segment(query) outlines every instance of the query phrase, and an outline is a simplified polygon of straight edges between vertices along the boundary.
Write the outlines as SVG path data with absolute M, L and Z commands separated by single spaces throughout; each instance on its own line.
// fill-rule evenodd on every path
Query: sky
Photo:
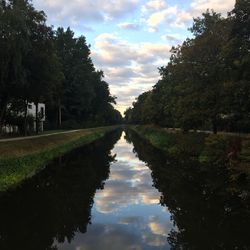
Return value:
M 82 35 L 86 37 L 87 42 L 91 47 L 91 57 L 96 68 L 104 71 L 105 81 L 109 83 L 111 94 L 117 96 L 117 103 L 116 108 L 122 113 L 129 107 L 138 95 L 150 89 L 156 84 L 160 77 L 158 71 L 159 67 L 167 65 L 169 60 L 171 47 L 182 43 L 188 37 L 192 37 L 188 29 L 192 24 L 193 17 L 198 17 L 208 9 L 212 9 L 225 15 L 234 8 L 235 0 L 33 0 L 34 6 L 39 10 L 44 10 L 47 16 L 49 25 L 65 27 L 70 27 L 74 30 L 76 37 Z

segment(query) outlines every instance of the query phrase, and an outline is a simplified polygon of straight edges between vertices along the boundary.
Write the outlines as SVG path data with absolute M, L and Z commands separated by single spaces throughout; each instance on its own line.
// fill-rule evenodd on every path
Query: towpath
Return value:
M 13 141 L 26 140 L 33 139 L 37 138 L 50 136 L 52 135 L 63 134 L 76 132 L 82 130 L 80 129 L 76 130 L 71 130 L 59 132 L 43 134 L 31 136 L 21 137 L 8 138 L 0 139 L 0 143 L 5 142 Z

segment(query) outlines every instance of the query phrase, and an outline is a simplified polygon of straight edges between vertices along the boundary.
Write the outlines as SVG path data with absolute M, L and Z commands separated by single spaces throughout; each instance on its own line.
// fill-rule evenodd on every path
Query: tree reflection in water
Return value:
M 169 243 L 173 249 L 250 249 L 249 224 L 250 226 L 250 198 L 249 194 L 250 186 L 248 181 L 244 178 L 235 181 L 226 167 L 226 163 L 221 165 L 212 164 L 208 165 L 201 164 L 197 159 L 184 155 L 181 158 L 171 157 L 156 149 L 140 138 L 136 134 L 131 131 L 127 131 L 126 138 L 129 142 L 133 141 L 134 149 L 139 159 L 147 163 L 152 172 L 152 177 L 154 182 L 154 186 L 162 193 L 161 200 L 161 205 L 166 206 L 172 215 L 172 219 L 178 230 L 172 230 L 168 237 Z
M 27 181 L 22 186 L 11 192 L 0 197 L 0 250 L 9 249 L 11 250 L 18 249 L 32 250 L 57 249 L 53 244 L 55 239 L 59 242 L 69 241 L 70 243 L 74 238 L 76 232 L 86 232 L 87 226 L 91 218 L 91 210 L 93 203 L 93 198 L 97 189 L 102 189 L 105 181 L 109 175 L 109 168 L 110 164 L 114 159 L 110 152 L 114 145 L 121 135 L 121 131 L 117 131 L 99 141 L 92 144 L 75 150 L 52 162 L 45 170 L 35 177 Z
M 250 212 L 249 183 L 245 177 L 235 179 L 224 163 L 201 163 L 197 158 L 186 155 L 167 155 L 151 146 L 131 131 L 126 131 L 126 141 L 122 138 L 113 150 L 117 155 L 117 162 L 113 163 L 116 157 L 111 155 L 111 150 L 121 135 L 121 131 L 117 131 L 102 140 L 85 147 L 80 148 L 56 160 L 45 170 L 15 190 L 0 197 L 0 250 L 6 250 L 22 249 L 29 250 L 60 249 L 152 249 L 220 249 L 250 249 L 250 240 L 248 229 L 250 222 Z M 154 189 L 150 175 L 150 169 L 153 181 Z M 132 147 L 135 154 L 131 153 Z M 88 227 L 92 220 L 93 224 Z

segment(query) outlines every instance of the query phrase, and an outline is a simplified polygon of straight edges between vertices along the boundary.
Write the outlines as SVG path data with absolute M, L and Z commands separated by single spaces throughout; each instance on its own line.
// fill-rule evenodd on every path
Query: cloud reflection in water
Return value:
M 134 234 L 138 234 L 137 240 L 138 244 L 144 248 L 168 246 L 167 239 L 168 234 L 173 227 L 173 226 L 170 220 L 170 215 L 168 211 L 159 206 L 159 202 L 161 194 L 152 186 L 153 184 L 150 170 L 143 162 L 138 159 L 133 151 L 133 146 L 127 143 L 123 135 L 120 140 L 116 145 L 112 153 L 117 155 L 116 162 L 112 164 L 109 180 L 106 181 L 104 190 L 98 190 L 96 194 L 94 207 L 95 211 L 93 218 L 93 224 L 95 223 L 95 219 L 99 224 L 106 216 L 105 222 L 110 220 L 114 223 L 118 224 L 124 228 L 124 231 L 128 230 Z
M 161 194 L 153 186 L 151 174 L 151 170 L 146 166 L 144 162 L 140 161 L 133 152 L 133 146 L 125 141 L 124 134 L 115 146 L 111 154 L 116 156 L 116 161 L 111 165 L 109 178 L 105 183 L 103 190 L 97 190 L 94 200 L 94 205 L 92 211 L 92 218 L 86 234 L 77 234 L 73 243 L 60 245 L 59 249 L 67 250 L 68 249 L 86 250 L 91 249 L 117 249 L 121 250 L 130 249 L 136 250 L 145 249 L 156 249 L 164 247 L 164 249 L 171 249 L 167 241 L 167 237 L 173 226 L 170 218 L 170 214 L 166 208 L 163 209 L 159 204 Z
M 110 177 L 108 181 L 106 181 L 104 190 L 97 191 L 95 198 L 95 207 L 98 212 L 103 213 L 112 213 L 121 211 L 124 207 L 126 207 L 137 204 L 144 205 L 155 204 L 159 204 L 160 194 L 155 188 L 152 188 L 152 182 L 151 173 L 147 166 L 136 157 L 132 151 L 133 147 L 127 143 L 123 137 L 122 138 L 115 147 L 112 153 L 117 155 L 116 161 L 111 167 L 111 172 Z

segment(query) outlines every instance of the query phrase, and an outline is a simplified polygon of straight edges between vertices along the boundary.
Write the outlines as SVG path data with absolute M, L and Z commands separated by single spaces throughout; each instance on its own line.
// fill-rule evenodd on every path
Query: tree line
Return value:
M 46 104 L 47 116 L 47 124 L 48 128 L 71 127 L 78 127 L 113 124 L 120 122 L 122 118 L 119 112 L 111 105 L 115 103 L 115 97 L 110 94 L 108 83 L 103 80 L 104 75 L 102 71 L 97 71 L 94 66 L 90 56 L 90 46 L 86 44 L 86 40 L 84 36 L 75 37 L 74 32 L 70 29 L 59 28 L 56 30 L 46 24 L 46 14 L 42 11 L 36 10 L 29 0 L 0 0 L 0 7 L 0 123 L 0 131 L 4 124 L 18 125 L 25 134 L 29 118 L 27 114 L 27 107 L 28 103 L 33 102 L 38 108 L 38 103 L 42 102 Z M 39 115 L 37 110 L 35 119 L 38 124 L 39 119 Z
M 235 131 L 246 132 L 250 132 L 250 14 L 250 0 L 236 0 L 234 9 L 225 17 L 218 13 L 208 10 L 199 17 L 194 19 L 192 27 L 189 29 L 192 34 L 192 38 L 187 38 L 182 44 L 172 48 L 171 53 L 171 57 L 167 66 L 161 67 L 159 71 L 161 78 L 151 90 L 140 95 L 134 103 L 132 107 L 126 110 L 125 114 L 125 118 L 128 123 L 147 124 L 154 124 L 166 127 L 179 127 L 186 131 L 190 129 L 210 129 L 215 133 L 219 130 Z

